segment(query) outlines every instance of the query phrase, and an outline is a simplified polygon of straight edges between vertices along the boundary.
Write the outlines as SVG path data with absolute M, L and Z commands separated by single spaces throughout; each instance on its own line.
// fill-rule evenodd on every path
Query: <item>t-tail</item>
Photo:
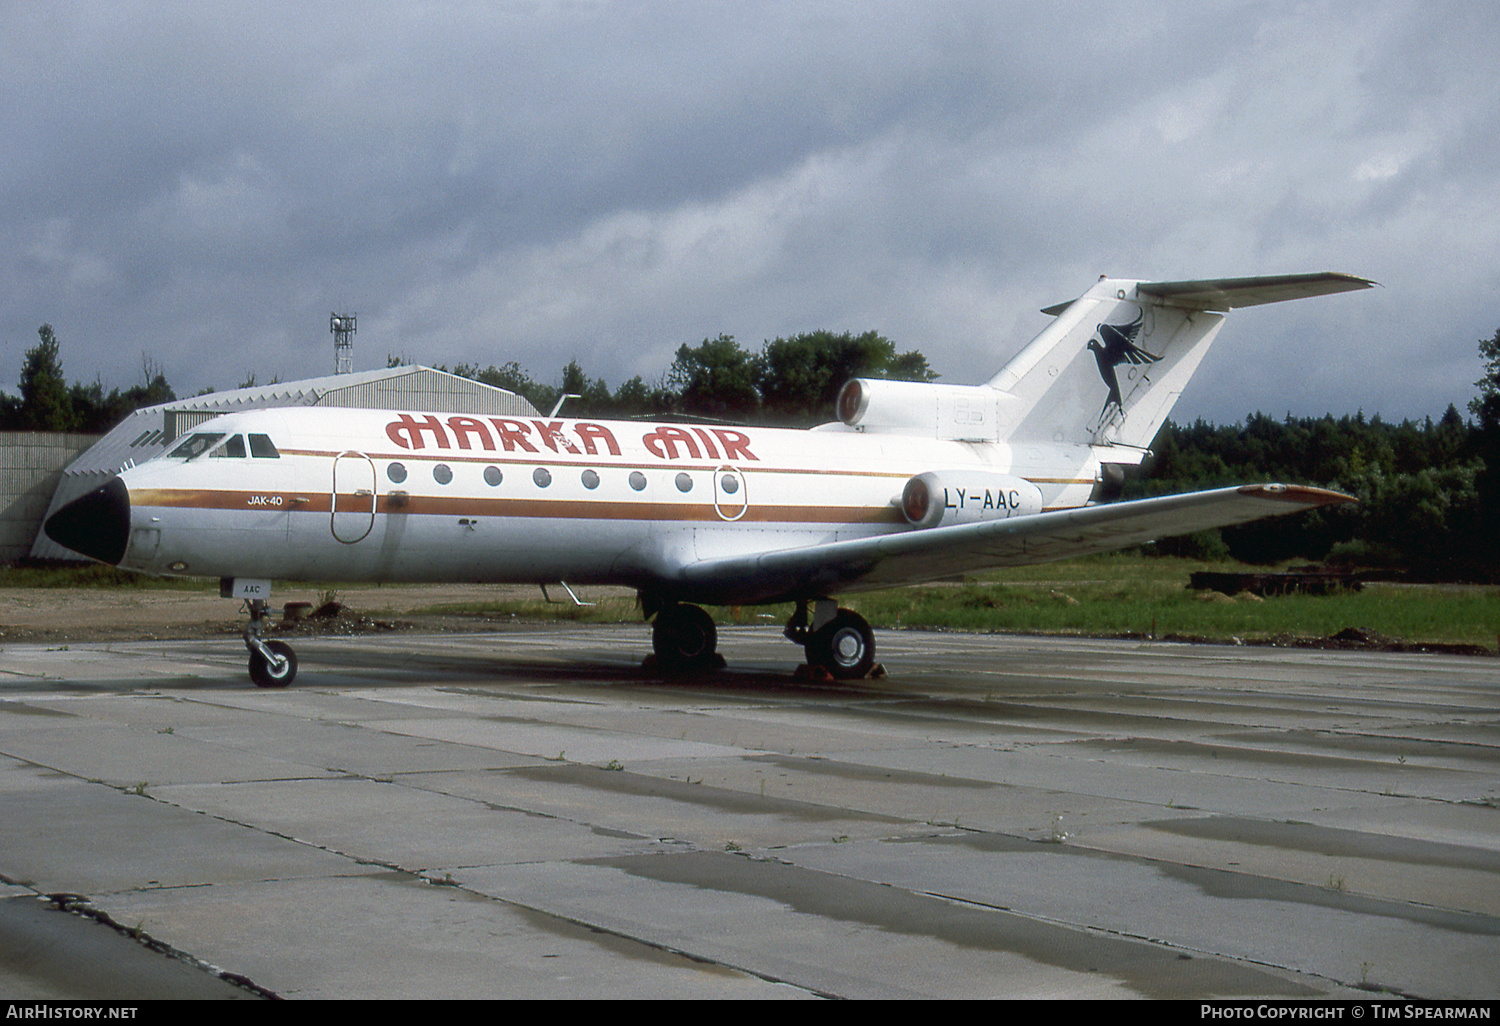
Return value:
M 925 435 L 947 440 L 1119 447 L 1118 463 L 1138 463 L 1210 347 L 1229 309 L 1367 288 L 1375 284 L 1366 279 L 1334 272 L 1302 275 L 1168 282 L 1102 278 L 1079 299 L 1043 310 L 1055 319 L 985 385 L 953 385 L 865 379 L 850 380 L 838 398 L 838 416 L 844 424 L 862 431 Z
M 1216 337 L 1228 309 L 1367 288 L 1374 282 L 1337 272 L 1282 276 L 1152 283 L 1103 277 L 1081 298 L 1043 310 L 1056 318 L 987 384 L 1002 393 L 1012 413 L 1006 419 L 1005 438 L 1147 448 Z

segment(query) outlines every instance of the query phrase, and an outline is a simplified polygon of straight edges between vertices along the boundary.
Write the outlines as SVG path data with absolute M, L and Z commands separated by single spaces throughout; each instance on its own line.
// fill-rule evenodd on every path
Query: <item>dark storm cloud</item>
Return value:
M 147 352 L 182 391 L 330 371 L 329 310 L 359 311 L 358 365 L 379 366 L 390 353 L 432 363 L 517 361 L 544 379 L 572 358 L 608 381 L 662 373 L 678 345 L 727 331 L 746 343 L 813 328 L 877 330 L 928 355 L 947 381 L 982 381 L 1043 324 L 1038 307 L 1079 294 L 1100 272 L 1146 279 L 1340 269 L 1382 280 L 1381 292 L 1242 312 L 1185 396 L 1179 415 L 1235 419 L 1252 409 L 1421 416 L 1467 400 L 1478 372 L 1474 341 L 1500 323 L 1493 258 L 1498 237 L 1496 14 L 1489 5 L 1311 3 L 1075 4 L 689 3 L 207 4 L 18 4 L 0 12 L 0 123 L 10 156 L 0 167 L 0 383 L 7 384 L 43 320 L 57 327 L 69 376 L 129 385 Z

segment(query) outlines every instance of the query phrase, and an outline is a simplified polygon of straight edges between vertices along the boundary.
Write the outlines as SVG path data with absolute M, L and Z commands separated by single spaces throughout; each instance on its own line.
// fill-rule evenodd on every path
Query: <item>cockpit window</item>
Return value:
M 209 455 L 214 458 L 245 458 L 246 453 L 243 435 L 233 435 L 222 445 L 212 451 Z
M 249 439 L 251 455 L 255 458 L 279 458 L 279 452 L 267 434 L 249 434 Z
M 191 435 L 168 455 L 172 458 L 192 459 L 203 454 L 224 438 L 224 433 L 196 433 Z
M 198 432 L 190 435 L 167 455 L 172 458 L 194 459 L 207 453 L 212 458 L 231 458 L 242 459 L 246 457 L 246 436 L 235 434 L 227 437 L 225 433 Z M 249 455 L 255 458 L 277 459 L 281 455 L 267 434 L 249 434 Z

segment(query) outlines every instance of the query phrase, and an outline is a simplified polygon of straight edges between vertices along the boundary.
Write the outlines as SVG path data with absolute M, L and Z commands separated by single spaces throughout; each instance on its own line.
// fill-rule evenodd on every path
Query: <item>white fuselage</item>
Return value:
M 284 687 L 298 672 L 291 646 L 265 636 L 270 581 L 614 584 L 634 587 L 652 627 L 653 659 L 665 672 L 701 672 L 718 663 L 714 622 L 700 605 L 795 602 L 784 633 L 802 646 L 809 662 L 841 680 L 872 672 L 876 639 L 866 619 L 835 601 L 840 592 L 921 582 L 1092 553 L 1348 500 L 1336 492 L 1268 484 L 1117 502 L 1122 465 L 1138 464 L 1232 308 L 1371 287 L 1366 278 L 1322 274 L 1158 282 L 1102 278 L 1077 300 L 1047 308 L 1050 324 L 984 386 L 959 386 L 860 378 L 846 382 L 835 404 L 841 422 L 809 430 L 306 407 L 245 411 L 208 420 L 169 452 L 130 468 L 52 512 L 43 525 L 50 541 L 103 562 L 145 572 L 226 578 L 225 594 L 247 600 L 250 675 L 260 687 Z
M 865 432 L 839 425 L 803 430 L 291 407 L 234 414 L 199 425 L 200 434 L 270 438 L 277 456 L 254 455 L 254 447 L 224 447 L 189 458 L 161 456 L 121 473 L 130 495 L 130 540 L 121 566 L 153 573 L 290 580 L 569 583 L 609 583 L 669 589 L 676 569 L 694 562 L 920 529 L 901 515 L 902 488 L 915 475 L 936 470 L 944 474 L 946 507 L 956 516 L 990 519 L 1086 504 L 1100 464 L 1090 446 L 961 442 Z M 767 599 L 748 580 L 738 601 Z M 1032 499 L 1019 503 L 1006 481 L 1019 481 Z

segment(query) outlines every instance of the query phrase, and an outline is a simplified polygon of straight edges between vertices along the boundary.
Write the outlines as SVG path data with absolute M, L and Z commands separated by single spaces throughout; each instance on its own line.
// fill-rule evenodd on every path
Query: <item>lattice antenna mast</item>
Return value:
M 336 374 L 353 373 L 353 337 L 357 331 L 357 315 L 333 313 L 330 317 L 330 330 L 334 336 L 335 368 Z

